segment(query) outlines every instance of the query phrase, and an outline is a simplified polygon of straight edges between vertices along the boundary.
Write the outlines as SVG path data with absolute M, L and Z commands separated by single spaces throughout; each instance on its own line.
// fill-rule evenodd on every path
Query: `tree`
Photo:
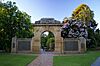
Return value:
M 46 34 L 42 34 L 41 39 L 41 46 L 42 48 L 46 47 L 47 37 L 47 35 Z
M 80 5 L 74 10 L 72 14 L 72 18 L 75 19 L 80 20 L 86 23 L 86 26 L 91 20 L 92 23 L 96 23 L 94 19 L 93 20 L 94 15 L 93 11 L 85 4 L 82 4 Z
M 23 12 L 20 11 L 16 5 L 16 3 L 14 2 L 8 1 L 5 3 L 0 3 L 0 49 L 2 49 L 6 51 L 10 51 L 11 47 L 11 45 L 12 37 L 16 36 L 20 38 L 24 38 L 31 37 L 33 36 L 32 29 L 32 25 L 30 19 L 31 18 L 27 13 Z
M 55 40 L 54 42 L 54 36 L 53 38 L 49 38 L 46 43 L 48 48 L 48 50 L 54 50 L 54 46 L 55 48 L 54 44 Z
M 79 20 L 83 21 L 84 24 L 86 24 L 88 32 L 88 39 L 91 39 L 91 41 L 88 45 L 88 48 L 93 47 L 97 47 L 97 46 L 99 39 L 97 39 L 98 36 L 97 35 L 95 31 L 95 30 L 97 26 L 97 24 L 95 20 L 94 19 L 94 15 L 93 11 L 89 8 L 90 7 L 85 4 L 82 4 L 79 6 L 73 11 L 72 16 L 73 19 Z

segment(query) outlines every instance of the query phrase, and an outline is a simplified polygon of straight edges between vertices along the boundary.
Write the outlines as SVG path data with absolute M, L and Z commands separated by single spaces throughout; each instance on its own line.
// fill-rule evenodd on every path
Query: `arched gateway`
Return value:
M 86 39 L 84 37 L 72 38 L 64 38 L 64 40 L 61 36 L 61 30 L 60 30 L 62 26 L 62 23 L 61 25 L 60 21 L 55 20 L 52 18 L 42 18 L 41 20 L 37 21 L 33 24 L 34 30 L 34 37 L 31 39 L 27 38 L 29 39 L 25 38 L 15 38 L 17 37 L 12 38 L 12 51 L 10 52 L 17 52 L 15 53 L 20 52 L 26 52 L 24 53 L 28 52 L 35 53 L 40 53 L 41 47 L 41 34 L 46 31 L 51 31 L 49 32 L 53 33 L 54 37 L 54 44 L 55 42 L 54 48 L 54 52 L 57 53 L 81 53 L 86 51 Z
M 60 31 L 62 24 L 61 25 L 60 21 L 55 20 L 52 18 L 43 18 L 40 20 L 35 22 L 35 24 L 33 24 L 34 30 L 34 35 L 33 39 L 32 48 L 33 53 L 40 53 L 41 46 L 40 42 L 41 44 L 41 34 L 45 31 L 49 31 L 53 33 L 55 37 L 55 48 L 54 52 L 59 53 L 63 53 L 63 38 L 61 36 L 61 31 Z

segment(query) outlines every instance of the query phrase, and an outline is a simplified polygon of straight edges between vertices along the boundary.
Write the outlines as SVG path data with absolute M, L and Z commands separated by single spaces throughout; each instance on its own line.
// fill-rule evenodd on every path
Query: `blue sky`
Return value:
M 16 2 L 17 5 L 20 10 L 25 12 L 29 14 L 31 16 L 31 20 L 33 24 L 35 21 L 42 19 L 40 18 L 45 18 L 46 16 L 46 18 L 50 17 L 51 18 L 55 18 L 57 20 L 62 21 L 64 17 L 70 17 L 74 9 L 78 7 L 79 5 L 85 3 L 83 4 L 87 4 L 90 8 L 92 11 L 93 9 L 95 16 L 94 14 L 94 19 L 95 19 L 97 23 L 99 23 L 98 27 L 100 28 L 100 0 L 10 0 L 8 1 L 12 1 Z M 8 0 L 4 0 L 6 1 Z

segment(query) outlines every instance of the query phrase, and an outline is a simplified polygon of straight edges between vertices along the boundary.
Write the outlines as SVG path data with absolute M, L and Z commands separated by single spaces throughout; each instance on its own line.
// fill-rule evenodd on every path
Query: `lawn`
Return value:
M 26 65 L 32 61 L 32 60 L 36 58 L 37 57 L 32 55 L 18 54 L 0 54 L 0 66 L 28 66 Z
M 54 61 L 53 62 L 54 66 L 90 66 L 92 62 L 93 63 L 95 61 L 98 56 L 100 56 L 100 51 L 94 51 L 90 52 L 90 51 L 84 54 L 75 55 L 61 56 L 54 56 Z

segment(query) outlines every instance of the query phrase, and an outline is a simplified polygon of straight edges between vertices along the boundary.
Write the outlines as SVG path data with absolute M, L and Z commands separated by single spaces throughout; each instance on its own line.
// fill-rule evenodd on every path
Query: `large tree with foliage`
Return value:
M 82 22 L 85 23 L 87 26 L 88 34 L 88 38 L 92 40 L 91 41 L 87 46 L 88 47 L 95 47 L 98 45 L 96 44 L 100 44 L 97 42 L 100 40 L 98 39 L 97 39 L 99 35 L 99 34 L 96 33 L 95 30 L 97 26 L 97 24 L 95 20 L 94 19 L 94 15 L 93 11 L 89 8 L 90 7 L 85 4 L 82 4 L 79 6 L 73 11 L 72 16 L 73 19 L 84 21 Z
M 0 3 L 0 49 L 7 51 L 10 51 L 11 47 L 11 45 L 12 37 L 16 36 L 20 38 L 26 38 L 24 37 L 28 38 L 26 37 L 32 37 L 32 25 L 30 20 L 30 16 L 26 13 L 25 12 L 21 12 L 16 5 L 16 3 L 14 2 L 8 1 L 5 3 Z
M 50 38 L 49 38 L 46 43 L 48 48 L 48 50 L 52 50 L 53 51 L 55 47 L 55 43 L 53 42 L 55 42 L 54 37 Z
M 80 5 L 73 11 L 72 18 L 83 21 L 84 22 L 87 24 L 89 24 L 87 23 L 91 21 L 94 22 L 96 21 L 93 19 L 94 15 L 93 11 L 89 8 L 90 7 L 85 4 L 82 4 Z

